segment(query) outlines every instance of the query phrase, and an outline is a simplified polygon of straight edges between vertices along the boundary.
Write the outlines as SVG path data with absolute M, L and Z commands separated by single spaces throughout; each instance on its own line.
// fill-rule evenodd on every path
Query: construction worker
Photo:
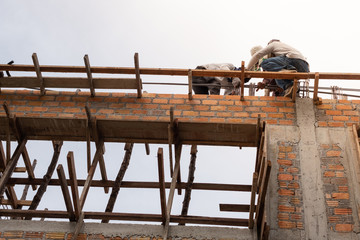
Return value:
M 195 94 L 218 95 L 220 94 L 220 90 L 223 85 L 225 89 L 224 95 L 231 95 L 235 94 L 237 88 L 238 90 L 240 85 L 241 80 L 237 77 L 229 78 L 231 77 L 208 77 L 192 76 L 192 83 L 193 83 L 192 87 L 195 93 Z M 196 67 L 196 69 L 211 70 L 241 70 L 235 67 L 232 63 L 221 63 L 217 64 L 213 63 L 211 64 L 207 64 L 201 65 Z M 247 78 L 245 82 L 250 81 Z
M 272 56 L 262 61 L 260 65 L 264 71 L 273 71 L 277 72 L 281 71 L 290 72 L 309 72 L 309 65 L 306 59 L 299 51 L 292 47 L 284 43 L 280 42 L 280 40 L 274 39 L 269 42 L 267 46 L 256 52 L 252 57 L 248 64 L 247 69 L 252 69 L 255 65 L 262 57 L 267 56 Z M 288 79 L 275 79 L 277 85 L 284 90 L 284 96 L 288 97 L 292 96 L 293 86 L 293 81 Z

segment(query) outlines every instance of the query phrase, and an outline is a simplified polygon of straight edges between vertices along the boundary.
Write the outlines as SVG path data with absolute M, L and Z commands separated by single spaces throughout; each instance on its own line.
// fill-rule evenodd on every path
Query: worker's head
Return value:
M 279 42 L 281 41 L 277 39 L 273 39 L 269 41 L 268 44 L 268 45 L 274 42 Z
M 257 52 L 261 50 L 262 48 L 262 46 L 258 45 L 253 47 L 252 47 L 250 51 L 252 57 L 256 52 Z

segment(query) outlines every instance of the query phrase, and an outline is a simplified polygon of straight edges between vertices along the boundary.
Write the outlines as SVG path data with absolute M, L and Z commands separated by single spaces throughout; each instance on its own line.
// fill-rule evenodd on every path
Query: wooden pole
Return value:
M 63 168 L 63 167 L 60 163 L 57 168 L 57 172 L 60 183 L 61 188 L 63 195 L 66 207 L 69 217 L 70 221 L 75 221 L 75 216 L 73 208 L 71 201 L 70 194 L 68 188 L 68 186 Z
M 137 83 L 137 92 L 138 96 L 136 97 L 141 98 L 142 96 L 142 81 L 140 77 L 139 60 L 138 53 L 135 53 L 134 58 L 135 68 L 135 72 Z
M 244 93 L 245 77 L 245 63 L 243 60 L 241 63 L 241 79 L 240 77 L 241 81 L 241 101 L 242 101 L 246 100 L 244 98 Z
M 33 198 L 32 204 L 30 205 L 29 210 L 33 210 L 37 209 L 42 197 L 46 191 L 47 189 L 48 184 L 52 176 L 56 166 L 60 154 L 61 148 L 63 144 L 62 142 L 55 142 L 54 145 L 54 151 L 52 159 L 47 171 L 43 178 L 44 180 L 43 182 L 38 189 L 37 193 L 36 194 Z M 25 220 L 31 220 L 31 217 L 27 217 L 29 218 L 25 218 Z
M 161 210 L 162 220 L 162 224 L 165 225 L 166 221 L 167 212 L 166 203 L 166 199 L 165 182 L 164 169 L 163 150 L 164 149 L 160 148 L 159 147 L 157 157 L 158 155 L 158 168 L 159 182 L 160 198 Z
M 40 70 L 40 67 L 39 62 L 37 56 L 37 54 L 35 53 L 33 53 L 32 57 L 35 69 L 36 74 L 39 82 L 40 89 L 40 93 L 41 95 L 45 95 L 45 91 L 44 80 L 42 76 L 42 74 Z
M 114 183 L 114 186 L 112 187 L 112 191 L 106 207 L 105 212 L 112 212 L 115 204 L 116 199 L 120 190 L 120 187 L 126 171 L 129 165 L 133 147 L 134 143 L 126 143 L 124 149 L 126 151 L 120 168 Z M 110 221 L 106 220 L 102 220 L 102 223 L 107 223 Z
M 192 92 L 192 71 L 190 68 L 188 71 L 188 94 L 189 100 L 192 100 L 193 99 Z
M 91 97 L 94 97 L 95 96 L 95 92 L 93 80 L 91 70 L 89 59 L 88 55 L 86 54 L 84 57 L 84 61 L 86 69 L 88 80 L 89 78 L 89 86 L 91 94 Z
M 76 171 L 74 161 L 73 152 L 69 151 L 67 157 L 68 168 L 71 185 L 72 195 L 75 213 L 75 217 L 77 221 L 78 220 L 80 216 L 81 210 L 83 206 L 83 205 L 80 204 L 78 190 L 78 186 L 77 182 Z

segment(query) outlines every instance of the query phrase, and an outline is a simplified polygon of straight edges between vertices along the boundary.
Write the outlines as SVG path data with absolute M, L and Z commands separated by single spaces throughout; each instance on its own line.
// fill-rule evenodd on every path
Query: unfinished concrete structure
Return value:
M 69 67 L 39 66 L 35 55 L 34 66 L 14 66 L 0 65 L 0 70 L 17 71 L 37 71 L 37 77 L 14 77 L 0 78 L 0 87 L 39 87 L 39 90 L 1 90 L 0 99 L 3 107 L 0 111 L 0 138 L 6 145 L 0 144 L 0 167 L 3 175 L 0 180 L 1 202 L 12 209 L 0 209 L 0 215 L 18 219 L 1 220 L 0 230 L 2 239 L 68 239 L 173 238 L 218 239 L 358 239 L 359 225 L 359 193 L 360 173 L 357 125 L 359 121 L 359 100 L 322 100 L 317 97 L 318 80 L 322 78 L 360 79 L 357 74 L 339 75 L 311 73 L 271 73 L 166 69 L 140 69 L 135 56 L 135 69 L 113 68 L 102 69 L 90 66 L 85 56 L 85 67 Z M 315 78 L 314 98 L 298 98 L 243 96 L 212 96 L 185 94 L 168 94 L 142 93 L 140 74 L 151 74 L 188 75 L 190 79 L 195 74 L 248 77 L 271 77 L 304 79 Z M 258 147 L 254 170 L 252 185 L 227 183 L 217 184 L 192 182 L 191 176 L 187 182 L 181 180 L 179 169 L 182 145 L 192 145 L 191 156 L 196 157 L 196 145 Z M 248 205 L 236 204 L 238 200 L 232 199 L 233 204 L 219 204 L 222 211 L 249 212 L 249 219 L 190 216 L 185 211 L 180 215 L 171 215 L 172 200 L 176 191 L 185 195 L 183 209 L 189 204 L 191 191 L 197 189 L 224 191 L 246 191 L 252 193 Z M 166 182 L 163 177 L 163 153 L 158 151 L 159 182 L 126 182 L 122 181 L 134 143 L 160 143 L 174 146 L 175 165 L 171 167 L 172 175 L 171 182 Z M 111 211 L 119 188 L 156 188 L 160 190 L 161 213 L 156 214 L 119 213 Z M 86 179 L 77 179 L 72 153 L 67 156 L 69 179 L 65 178 L 63 166 L 57 164 L 57 159 L 63 141 L 96 142 L 96 155 L 88 154 L 88 175 Z M 26 149 L 26 140 L 53 140 L 53 159 L 47 175 L 42 178 L 34 176 Z M 106 179 L 106 161 L 103 157 L 104 142 L 125 142 L 125 155 L 117 179 Z M 66 210 L 36 210 L 37 206 L 48 185 L 58 186 L 63 193 Z M 106 193 L 112 190 L 107 207 L 104 212 L 82 211 L 90 187 L 103 187 Z M 40 73 L 47 72 L 87 72 L 87 78 L 46 78 Z M 13 186 L 30 185 L 38 192 L 32 200 L 18 198 Z M 92 73 L 104 73 L 136 74 L 135 79 L 98 79 L 92 77 Z M 98 88 L 128 88 L 137 89 L 137 93 L 94 92 Z M 126 220 L 158 222 L 154 225 L 110 224 L 110 220 Z M 45 91 L 47 87 L 90 88 L 87 92 Z M 70 219 L 69 222 L 28 221 L 35 217 Z M 15 178 L 11 175 L 15 170 L 25 172 L 27 177 Z M 102 179 L 93 179 L 96 166 L 100 166 Z M 16 168 L 20 155 L 25 163 L 25 169 Z M 189 224 L 217 225 L 222 227 L 185 226 Z M 10 142 L 19 142 L 16 149 L 10 150 Z M 86 219 L 96 219 L 102 223 L 87 222 Z M 51 176 L 57 167 L 58 177 Z M 77 186 L 84 186 L 80 195 Z M 169 189 L 169 195 L 165 196 L 165 189 Z

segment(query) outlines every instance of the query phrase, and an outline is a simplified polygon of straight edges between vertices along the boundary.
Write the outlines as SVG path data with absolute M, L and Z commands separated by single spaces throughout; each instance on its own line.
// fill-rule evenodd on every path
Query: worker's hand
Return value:
M 265 88 L 265 84 L 261 82 L 258 82 L 257 85 L 256 91 L 258 91 L 260 89 L 264 89 Z

